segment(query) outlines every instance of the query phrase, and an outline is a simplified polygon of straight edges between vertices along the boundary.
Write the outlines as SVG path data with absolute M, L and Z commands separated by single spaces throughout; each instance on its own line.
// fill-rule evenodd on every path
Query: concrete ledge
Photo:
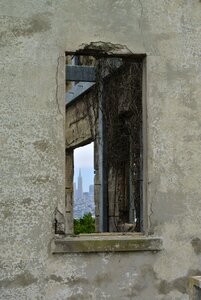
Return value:
M 162 239 L 155 237 L 147 237 L 141 234 L 113 234 L 95 234 L 81 235 L 73 237 L 57 237 L 53 240 L 52 245 L 52 253 L 56 254 L 61 253 L 76 253 L 109 252 L 123 252 L 146 251 L 158 251 L 162 250 Z

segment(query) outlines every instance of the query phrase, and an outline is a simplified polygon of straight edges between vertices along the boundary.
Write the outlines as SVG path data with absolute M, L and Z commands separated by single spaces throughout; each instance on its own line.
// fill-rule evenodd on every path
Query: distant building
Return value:
M 76 199 L 77 199 L 77 191 L 76 184 L 74 181 L 73 188 L 73 198 Z
M 89 188 L 89 194 L 90 196 L 94 194 L 94 185 L 90 185 Z
M 81 173 L 81 169 L 79 169 L 78 183 L 77 198 L 82 199 L 83 195 L 82 179 Z
M 89 191 L 87 192 L 83 192 L 83 184 L 81 172 L 81 168 L 79 171 L 79 175 L 77 180 L 78 182 L 78 188 L 76 188 L 76 184 L 74 181 L 74 194 L 73 192 L 74 197 L 73 210 L 74 214 L 74 218 L 80 218 L 84 216 L 84 214 L 88 213 L 90 212 L 95 218 L 95 214 L 94 195 L 94 185 L 90 185 L 89 187 Z

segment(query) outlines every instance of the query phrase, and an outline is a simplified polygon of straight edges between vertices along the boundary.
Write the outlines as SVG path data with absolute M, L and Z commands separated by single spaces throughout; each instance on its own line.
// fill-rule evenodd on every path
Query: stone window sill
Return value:
M 148 251 L 158 251 L 162 250 L 162 239 L 157 237 L 146 236 L 142 234 L 136 233 L 128 233 L 124 234 L 116 233 L 106 233 L 102 234 L 99 233 L 95 234 L 83 234 L 76 236 L 56 236 L 52 243 L 52 254 L 67 253 L 86 253 L 109 252 L 125 252 Z

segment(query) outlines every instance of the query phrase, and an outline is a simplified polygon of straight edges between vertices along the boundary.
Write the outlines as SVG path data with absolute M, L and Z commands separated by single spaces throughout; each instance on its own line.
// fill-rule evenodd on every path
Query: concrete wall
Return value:
M 33 0 L 0 0 L 0 55 L 1 59 L 0 118 L 1 195 L 0 216 L 1 223 L 0 248 L 1 264 L 0 283 L 1 287 L 0 296 L 1 300 L 50 299 L 118 299 L 187 300 L 186 279 L 188 275 L 201 275 L 201 213 L 199 208 L 201 203 L 200 133 L 201 97 L 201 65 L 200 61 L 201 49 L 201 4 L 199 0 L 179 0 L 175 1 L 157 0 L 73 0 Z M 64 114 L 64 51 L 77 50 L 81 44 L 97 41 L 125 44 L 133 53 L 147 53 L 147 156 L 148 160 L 147 173 L 147 195 L 150 232 L 162 236 L 164 243 L 164 250 L 159 253 L 100 254 L 52 255 L 50 245 L 54 232 L 53 226 L 55 207 L 64 205 L 64 143 L 65 139 Z
M 97 119 L 97 98 L 94 90 L 90 91 L 82 96 L 77 100 L 73 103 L 67 107 L 66 112 L 65 132 L 66 138 L 66 149 L 73 149 L 77 147 L 85 145 L 91 142 L 95 139 L 96 135 L 95 131 Z

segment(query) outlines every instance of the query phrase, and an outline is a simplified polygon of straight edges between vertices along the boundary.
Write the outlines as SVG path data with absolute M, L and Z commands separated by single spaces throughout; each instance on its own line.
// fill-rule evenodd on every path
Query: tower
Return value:
M 77 193 L 76 184 L 74 181 L 73 186 L 73 194 L 74 202 L 77 198 Z
M 83 197 L 83 193 L 82 182 L 81 169 L 79 169 L 78 183 L 77 198 L 80 199 Z

